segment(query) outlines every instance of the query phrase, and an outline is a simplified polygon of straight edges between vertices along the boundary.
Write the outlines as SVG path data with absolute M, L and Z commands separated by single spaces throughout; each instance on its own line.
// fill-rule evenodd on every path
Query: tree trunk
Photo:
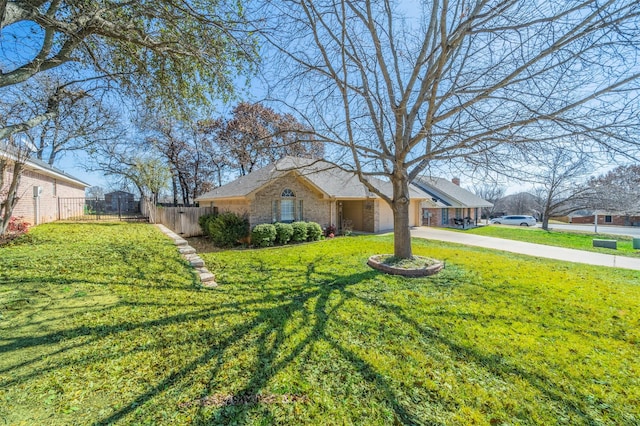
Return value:
M 544 215 L 543 217 L 542 224 L 542 229 L 546 231 L 550 230 L 549 229 L 549 217 L 548 215 Z
M 396 175 L 392 182 L 393 186 L 393 197 L 391 206 L 394 217 L 394 257 L 407 259 L 412 257 L 411 237 L 409 223 L 409 213 L 410 199 L 408 178 L 404 175 L 400 177 Z
M 550 204 L 547 203 L 543 212 L 542 213 L 542 229 L 546 231 L 550 230 L 549 229 L 549 221 L 551 214 L 551 209 Z
M 173 203 L 174 207 L 177 207 L 178 203 L 178 195 L 177 191 L 178 191 L 177 185 L 176 178 L 174 174 L 172 174 L 172 183 L 173 199 Z
M 6 199 L 0 203 L 0 235 L 3 235 L 6 231 L 13 213 L 14 208 L 18 201 L 17 193 L 19 188 L 20 180 L 24 166 L 24 164 L 19 162 L 14 163 L 12 177 L 7 192 Z M 4 169 L 7 163 L 5 161 L 0 173 L 4 174 Z

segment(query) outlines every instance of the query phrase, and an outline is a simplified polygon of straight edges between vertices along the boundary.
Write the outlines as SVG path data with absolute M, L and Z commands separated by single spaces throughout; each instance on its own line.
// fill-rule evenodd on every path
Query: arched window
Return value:
M 285 222 L 293 222 L 295 219 L 295 193 L 290 189 L 287 188 L 282 191 L 281 195 L 282 199 L 280 202 L 280 221 Z

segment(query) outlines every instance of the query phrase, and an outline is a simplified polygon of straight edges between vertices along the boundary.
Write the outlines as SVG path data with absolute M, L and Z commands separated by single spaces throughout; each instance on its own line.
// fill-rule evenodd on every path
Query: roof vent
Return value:
M 455 176 L 452 180 L 452 184 L 453 183 L 458 186 L 460 186 L 460 178 L 456 177 Z

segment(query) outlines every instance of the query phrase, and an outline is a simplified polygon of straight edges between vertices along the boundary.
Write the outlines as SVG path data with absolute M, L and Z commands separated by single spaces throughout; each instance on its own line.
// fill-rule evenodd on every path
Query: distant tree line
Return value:
M 278 113 L 272 109 L 259 103 L 239 102 L 229 117 L 216 117 L 200 119 L 178 119 L 170 115 L 155 111 L 146 112 L 137 118 L 136 134 L 140 136 L 137 140 L 128 139 L 115 143 L 96 145 L 95 167 L 116 178 L 121 178 L 133 182 L 141 192 L 148 192 L 157 200 L 159 190 L 168 189 L 173 205 L 192 205 L 198 196 L 233 179 L 289 155 L 310 158 L 321 158 L 324 154 L 324 145 L 313 139 L 311 130 L 299 122 L 291 115 Z M 157 171 L 145 175 L 158 177 L 159 168 L 165 168 L 167 177 L 163 186 L 156 183 L 154 190 L 145 190 L 146 184 L 140 182 L 141 171 L 152 166 Z

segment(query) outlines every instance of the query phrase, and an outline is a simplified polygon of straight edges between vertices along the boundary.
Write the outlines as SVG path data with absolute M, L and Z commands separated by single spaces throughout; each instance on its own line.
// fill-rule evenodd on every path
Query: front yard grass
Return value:
M 527 242 L 596 252 L 607 254 L 620 255 L 631 257 L 640 257 L 640 250 L 633 250 L 632 237 L 620 235 L 597 234 L 593 233 L 575 231 L 575 232 L 568 231 L 552 230 L 546 231 L 540 228 L 533 228 L 495 225 L 491 225 L 457 231 L 479 235 Z M 593 239 L 610 239 L 617 240 L 617 250 L 604 248 L 593 248 Z
M 257 250 L 225 251 L 202 255 L 220 285 L 212 291 L 198 288 L 192 271 L 178 255 L 174 245 L 149 224 L 53 224 L 39 226 L 17 244 L 0 248 L 0 423 L 13 424 L 403 424 L 638 424 L 640 420 L 640 272 L 571 264 L 424 240 L 414 240 L 415 254 L 446 260 L 446 269 L 434 277 L 415 279 L 383 275 L 365 265 L 368 256 L 393 251 L 390 236 L 349 237 L 298 246 Z

